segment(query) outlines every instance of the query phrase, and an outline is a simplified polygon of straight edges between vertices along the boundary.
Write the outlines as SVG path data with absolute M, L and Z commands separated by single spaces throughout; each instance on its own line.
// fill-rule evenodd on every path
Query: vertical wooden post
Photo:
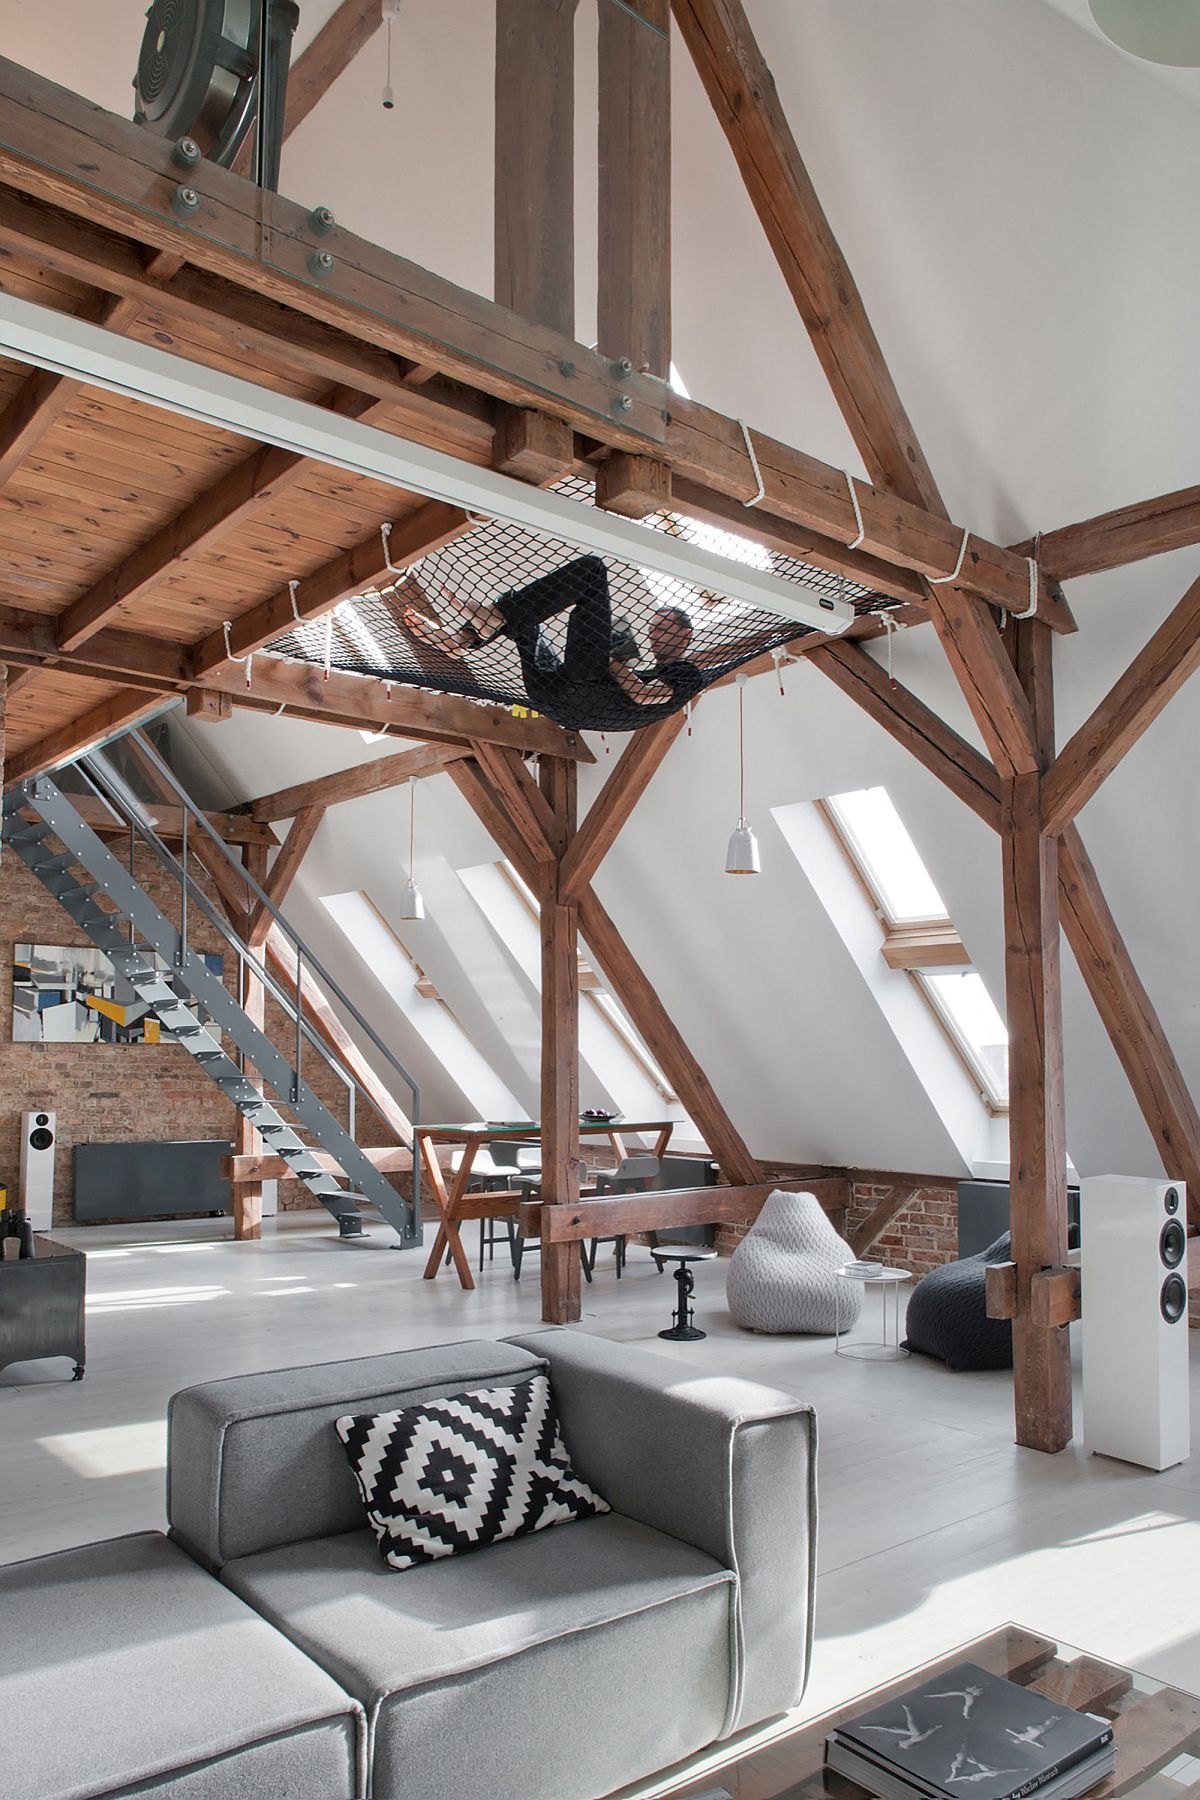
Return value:
M 541 788 L 554 814 L 554 862 L 537 865 L 542 950 L 541 1128 L 543 1205 L 576 1205 L 579 1198 L 578 905 L 561 901 L 558 892 L 559 866 L 576 827 L 576 765 L 562 758 L 541 758 Z M 575 1242 L 549 1243 L 543 1233 L 541 1262 L 543 1320 L 557 1325 L 579 1319 L 581 1312 L 579 1245 Z
M 1009 1039 L 1010 1180 L 1013 1260 L 1016 1266 L 1016 1307 L 1013 1329 L 1016 1442 L 1050 1453 L 1066 1447 L 1072 1436 L 1071 1364 L 1067 1326 L 1036 1324 L 1030 1307 L 1035 1280 L 1045 1271 L 1064 1267 L 1067 1259 L 1067 1206 L 1057 842 L 1041 830 L 1041 772 L 1033 772 L 1001 781 L 1001 803 L 1007 1008 Z M 1053 759 L 1054 741 L 1051 631 L 1039 622 L 1013 623 L 1013 661 L 1031 707 L 1042 769 Z
M 628 357 L 635 367 L 666 379 L 671 356 L 671 233 L 670 0 L 599 0 L 599 56 L 598 345 L 610 357 Z
M 495 129 L 495 300 L 524 318 L 548 325 L 574 338 L 574 17 L 577 0 L 496 0 Z
M 262 1211 L 263 1189 L 261 1181 L 233 1183 L 234 1236 L 236 1240 L 256 1240 L 262 1237 Z M 248 966 L 242 965 L 238 999 L 247 1016 L 261 1029 L 265 1023 L 265 989 L 262 981 Z M 247 1117 L 239 1111 L 236 1121 L 234 1155 L 261 1155 L 263 1151 L 262 1139 Z M 267 851 L 264 845 L 244 847 L 243 856 L 249 872 L 261 887 L 267 875 Z M 243 1060 L 243 1074 L 252 1079 L 257 1072 Z M 249 928 L 243 924 L 238 930 L 244 934 Z

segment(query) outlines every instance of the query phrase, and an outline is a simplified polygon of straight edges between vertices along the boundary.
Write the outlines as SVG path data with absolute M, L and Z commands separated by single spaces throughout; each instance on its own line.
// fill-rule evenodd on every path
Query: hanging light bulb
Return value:
M 409 854 L 408 861 L 409 873 L 408 880 L 402 891 L 398 915 L 401 920 L 423 920 L 426 916 L 423 898 L 415 881 L 414 867 L 415 811 L 415 784 L 411 779 L 408 783 L 410 802 Z
M 384 0 L 383 10 L 386 27 L 386 73 L 382 99 L 382 105 L 385 110 L 394 110 L 395 98 L 392 83 L 392 27 L 393 19 L 399 16 L 400 0 Z
M 756 835 L 745 817 L 745 768 L 744 703 L 746 675 L 740 674 L 736 677 L 738 686 L 739 782 L 739 813 L 737 826 L 729 839 L 725 867 L 726 874 L 744 875 L 761 873 L 761 861 Z

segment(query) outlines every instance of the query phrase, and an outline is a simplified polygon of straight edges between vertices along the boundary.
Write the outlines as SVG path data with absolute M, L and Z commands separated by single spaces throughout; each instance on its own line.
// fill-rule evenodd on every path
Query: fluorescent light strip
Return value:
M 0 354 L 259 442 L 269 443 L 336 468 L 563 540 L 581 550 L 620 558 L 832 635 L 843 633 L 856 617 L 852 607 L 794 583 L 547 490 L 539 489 L 305 403 L 8 294 L 0 294 Z

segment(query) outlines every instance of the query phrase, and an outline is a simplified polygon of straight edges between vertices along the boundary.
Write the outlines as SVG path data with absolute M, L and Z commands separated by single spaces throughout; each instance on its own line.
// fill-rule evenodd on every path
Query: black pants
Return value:
M 590 684 L 599 678 L 610 682 L 612 611 L 606 566 L 598 556 L 584 556 L 500 598 L 497 605 L 505 621 L 505 631 L 518 649 L 528 692 L 548 681 Z M 565 611 L 570 611 L 564 654 L 560 658 L 540 626 Z

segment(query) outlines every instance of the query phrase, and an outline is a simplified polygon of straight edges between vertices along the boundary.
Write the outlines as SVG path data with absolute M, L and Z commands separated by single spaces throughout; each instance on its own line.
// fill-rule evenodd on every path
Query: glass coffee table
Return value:
M 1091 1790 L 1087 1800 L 1138 1794 L 1145 1800 L 1200 1800 L 1200 1698 L 1012 1623 L 980 1639 L 960 1645 L 939 1658 L 874 1691 L 857 1696 L 838 1709 L 690 1782 L 657 1792 L 674 1800 L 725 1795 L 730 1800 L 862 1800 L 867 1790 L 823 1767 L 825 1735 L 833 1726 L 908 1690 L 920 1681 L 967 1659 L 1057 1702 L 1108 1717 L 1113 1721 L 1117 1761 L 1114 1775 Z

